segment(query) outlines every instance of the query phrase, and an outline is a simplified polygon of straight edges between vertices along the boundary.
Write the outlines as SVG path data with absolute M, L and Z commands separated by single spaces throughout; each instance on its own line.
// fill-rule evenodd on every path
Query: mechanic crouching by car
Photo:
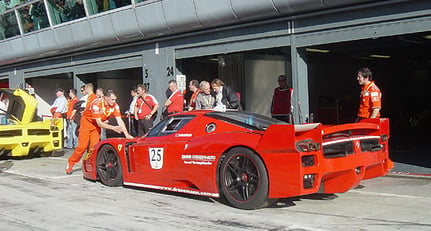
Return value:
M 80 161 L 81 158 L 89 145 L 89 153 L 91 153 L 94 146 L 99 142 L 100 138 L 101 128 L 112 130 L 118 133 L 124 133 L 126 138 L 133 138 L 128 132 L 122 119 L 120 109 L 116 101 L 117 97 L 113 90 L 107 90 L 105 96 L 102 98 L 95 99 L 91 96 L 95 94 L 92 93 L 93 89 L 91 87 L 91 92 L 89 96 L 86 108 L 81 119 L 81 125 L 78 140 L 78 146 L 69 158 L 66 168 L 66 174 L 71 174 L 73 170 L 73 166 Z M 103 122 L 114 116 L 118 125 L 116 126 Z M 90 91 L 90 86 L 86 86 L 86 91 Z

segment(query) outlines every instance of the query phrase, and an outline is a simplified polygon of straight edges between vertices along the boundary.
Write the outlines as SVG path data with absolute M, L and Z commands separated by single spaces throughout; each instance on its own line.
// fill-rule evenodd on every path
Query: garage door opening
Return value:
M 198 57 L 186 59 L 177 60 L 177 67 L 186 77 L 187 83 L 194 79 L 200 81 L 204 80 L 210 82 L 216 78 L 219 78 L 235 91 L 239 93 L 242 108 L 249 111 L 269 116 L 273 90 L 277 85 L 277 77 L 282 74 L 290 76 L 290 65 L 289 56 L 282 51 L 285 49 L 277 49 L 277 52 L 265 50 L 259 50 L 240 53 L 222 54 L 218 55 Z M 186 101 L 190 98 L 191 94 L 189 91 L 186 95 Z M 289 85 L 291 86 L 291 79 L 289 78 Z
M 54 75 L 42 76 L 31 78 L 26 78 L 25 83 L 26 81 L 27 88 L 31 86 L 34 91 L 35 96 L 38 102 L 38 109 L 37 113 L 41 118 L 46 117 L 50 117 L 51 115 L 50 108 L 56 98 L 55 89 L 62 88 L 65 92 L 65 96 L 67 96 L 67 91 L 73 87 L 73 73 L 69 72 L 67 73 L 56 74 Z
M 431 128 L 431 101 L 428 100 L 431 83 L 431 32 L 425 32 L 330 44 L 321 45 L 299 49 L 304 52 L 308 70 L 309 100 L 310 113 L 314 114 L 314 122 L 320 122 L 324 124 L 333 124 L 350 123 L 355 121 L 359 103 L 360 87 L 356 79 L 356 71 L 361 67 L 369 67 L 373 73 L 373 78 L 383 93 L 382 104 L 382 117 L 389 117 L 391 126 L 390 155 L 394 161 L 426 167 L 431 167 L 431 158 L 427 153 L 427 134 Z M 177 60 L 177 65 L 182 73 L 187 76 L 187 81 L 193 79 L 210 81 L 216 77 L 226 81 L 229 86 L 235 85 L 235 89 L 241 93 L 241 100 L 246 110 L 268 115 L 271 95 L 273 90 L 277 85 L 276 78 L 279 74 L 287 74 L 290 86 L 292 86 L 290 63 L 290 47 L 282 47 L 231 54 L 223 54 Z
M 142 83 L 143 77 L 142 68 L 133 68 L 129 69 L 126 69 L 110 71 L 79 74 L 76 76 L 84 83 L 93 83 L 95 88 L 94 91 L 98 88 L 108 89 L 112 89 L 117 95 L 117 102 L 119 105 L 122 112 L 128 109 L 129 105 L 129 102 L 131 98 L 130 94 L 130 90 L 138 84 Z
M 9 83 L 8 79 L 0 79 L 0 88 L 9 88 Z
M 124 115 L 124 113 L 129 107 L 131 101 L 131 97 L 130 92 L 136 85 L 142 83 L 143 77 L 142 68 L 132 68 L 128 69 L 124 69 L 102 72 L 87 73 L 83 74 L 78 74 L 77 77 L 84 83 L 93 83 L 94 87 L 95 87 L 94 92 L 98 88 L 102 88 L 104 91 L 108 89 L 113 89 L 117 96 L 117 102 L 120 107 L 121 112 L 124 123 L 128 128 L 129 120 L 130 118 Z M 116 133 L 110 130 L 107 130 L 106 133 L 107 138 L 116 137 L 124 137 L 124 135 Z M 109 124 L 117 124 L 114 118 L 109 119 Z
M 431 167 L 431 158 L 427 153 L 427 135 L 431 126 L 431 103 L 429 93 L 429 87 L 431 83 L 431 32 L 411 34 L 316 46 L 306 52 L 308 65 L 309 81 L 310 111 L 315 113 L 317 120 L 324 123 L 345 123 L 354 121 L 359 103 L 360 88 L 356 79 L 356 71 L 361 67 L 369 67 L 373 73 L 373 79 L 382 91 L 382 117 L 390 118 L 391 131 L 390 146 L 390 155 L 393 160 L 404 163 L 413 164 L 418 166 Z

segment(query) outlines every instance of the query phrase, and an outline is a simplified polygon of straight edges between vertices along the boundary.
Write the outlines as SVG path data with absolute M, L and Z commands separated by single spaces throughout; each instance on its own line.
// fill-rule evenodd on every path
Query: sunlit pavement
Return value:
M 394 164 L 394 168 L 392 169 L 388 175 L 388 176 L 401 177 L 422 177 L 431 179 L 431 168 L 418 166 L 410 164 L 395 162 Z
M 166 192 L 125 187 L 108 187 L 98 182 L 83 180 L 81 168 L 81 164 L 77 164 L 72 175 L 65 175 L 65 165 L 73 150 L 62 150 L 49 157 L 33 158 L 13 158 L 0 161 L 0 180 L 2 187 L 0 202 L 2 206 L 0 222 L 1 230 L 178 230 L 209 230 L 228 230 L 232 231 L 253 230 L 293 230 L 316 231 L 329 230 L 333 231 L 358 230 L 384 231 L 389 230 L 425 231 L 430 230 L 429 209 L 431 205 L 431 180 L 422 178 L 391 177 L 395 172 L 388 177 L 380 177 L 362 181 L 360 185 L 344 193 L 330 194 L 317 194 L 278 199 L 277 203 L 267 208 L 249 211 L 238 210 L 218 200 L 201 197 Z M 396 169 L 402 166 L 395 163 Z

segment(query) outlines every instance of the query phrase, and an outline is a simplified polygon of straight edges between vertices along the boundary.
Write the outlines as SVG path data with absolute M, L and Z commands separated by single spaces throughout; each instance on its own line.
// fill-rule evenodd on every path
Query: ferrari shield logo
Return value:
M 163 165 L 164 148 L 149 148 L 149 156 L 151 167 L 154 169 L 162 169 Z
M 123 145 L 121 144 L 120 143 L 117 147 L 118 151 L 121 152 L 122 148 Z

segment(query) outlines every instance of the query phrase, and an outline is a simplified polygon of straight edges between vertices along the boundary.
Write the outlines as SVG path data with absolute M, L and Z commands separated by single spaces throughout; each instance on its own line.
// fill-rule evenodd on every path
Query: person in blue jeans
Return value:
M 74 108 L 75 103 L 79 101 L 76 95 L 78 90 L 74 89 L 70 89 L 68 92 L 67 109 L 66 117 L 67 125 L 67 137 L 68 135 L 67 142 L 67 146 L 66 146 L 68 149 L 77 148 L 78 138 L 76 134 L 77 124 L 74 120 L 75 117 Z

